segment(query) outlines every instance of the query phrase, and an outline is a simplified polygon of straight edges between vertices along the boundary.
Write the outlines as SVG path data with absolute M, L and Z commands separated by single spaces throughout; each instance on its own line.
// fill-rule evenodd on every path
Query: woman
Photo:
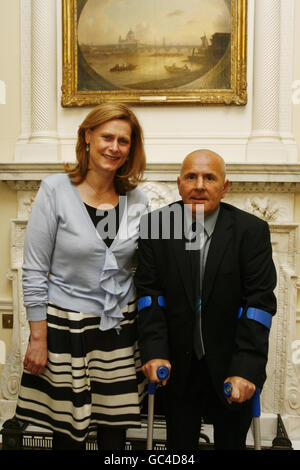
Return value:
M 136 308 L 132 278 L 133 257 L 136 249 L 140 217 L 147 208 L 147 198 L 137 185 L 142 179 L 145 163 L 142 131 L 135 115 L 125 105 L 104 103 L 90 112 L 79 128 L 76 149 L 77 164 L 75 168 L 66 168 L 67 173 L 52 175 L 43 181 L 36 197 L 27 229 L 24 253 L 23 278 L 24 301 L 30 326 L 30 339 L 24 362 L 24 369 L 16 414 L 19 419 L 53 429 L 53 449 L 82 449 L 90 424 L 97 424 L 98 449 L 121 449 L 125 447 L 126 427 L 140 427 L 140 404 L 144 395 L 144 382 L 136 340 Z

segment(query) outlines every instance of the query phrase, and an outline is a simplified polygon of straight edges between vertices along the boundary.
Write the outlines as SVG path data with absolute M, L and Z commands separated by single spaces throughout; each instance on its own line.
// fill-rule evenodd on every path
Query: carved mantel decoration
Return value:
M 237 164 L 227 164 L 227 175 L 231 182 L 230 189 L 225 201 L 231 203 L 268 221 L 270 225 L 274 257 L 278 276 L 278 283 L 276 291 L 278 302 L 278 312 L 274 319 L 270 337 L 270 350 L 268 368 L 268 378 L 262 394 L 262 413 L 269 413 L 275 417 L 278 412 L 282 415 L 289 433 L 299 426 L 300 416 L 300 367 L 292 362 L 292 347 L 295 340 L 297 290 L 300 285 L 300 280 L 296 274 L 296 246 L 298 225 L 293 222 L 294 200 L 295 193 L 300 191 L 300 164 L 281 165 Z M 22 371 L 22 360 L 25 353 L 28 337 L 28 329 L 23 301 L 21 280 L 23 256 L 23 246 L 27 223 L 33 201 L 42 179 L 51 174 L 63 171 L 63 164 L 24 164 L 0 164 L 0 180 L 6 182 L 12 190 L 17 191 L 18 205 L 17 218 L 11 221 L 11 266 L 8 276 L 13 285 L 13 304 L 14 324 L 12 344 L 8 359 L 3 371 L 0 386 L 0 422 L 13 415 Z M 152 210 L 178 199 L 176 179 L 179 172 L 179 165 L 175 164 L 163 165 L 149 164 L 146 173 L 146 181 L 141 185 L 150 199 Z

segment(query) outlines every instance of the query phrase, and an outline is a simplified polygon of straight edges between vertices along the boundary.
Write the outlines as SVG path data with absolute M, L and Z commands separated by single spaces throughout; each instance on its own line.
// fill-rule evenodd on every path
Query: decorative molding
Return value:
M 29 330 L 25 314 L 25 310 L 23 306 L 22 287 L 22 278 L 21 269 L 16 270 L 12 269 L 8 275 L 13 285 L 13 311 L 14 319 L 12 341 L 10 350 L 2 372 L 0 383 L 0 412 L 1 410 L 1 400 L 16 402 L 19 389 L 21 375 L 23 368 L 23 364 L 22 364 L 26 346 L 28 340 Z M 18 264 L 21 266 L 22 262 L 22 257 Z M 12 248 L 14 244 L 14 242 L 12 238 Z
M 246 211 L 255 215 L 269 222 L 273 222 L 277 220 L 280 216 L 283 210 L 278 204 L 277 201 L 272 200 L 267 197 L 260 198 L 256 197 L 252 199 L 248 197 L 246 201 L 244 207 Z
M 266 192 L 295 192 L 300 190 L 300 163 L 279 163 L 275 164 L 255 163 L 226 163 L 227 175 L 231 183 L 229 189 L 235 192 L 257 192 L 261 191 Z M 17 190 L 33 190 L 33 182 L 39 182 L 51 174 L 62 172 L 64 171 L 64 163 L 47 163 L 0 163 L 0 181 L 6 181 L 13 188 Z M 180 163 L 149 163 L 146 168 L 145 177 L 146 181 L 171 182 L 176 182 L 178 176 L 180 172 Z
M 261 192 L 270 193 L 295 193 L 300 191 L 300 183 L 294 183 L 285 181 L 283 182 L 260 182 L 245 181 L 241 182 L 231 182 L 229 186 L 229 192 L 242 193 L 250 192 L 251 193 Z
M 1 299 L 0 297 L 0 312 L 3 313 L 3 312 L 7 313 L 7 312 L 11 313 L 13 310 L 13 305 L 12 300 L 8 299 Z

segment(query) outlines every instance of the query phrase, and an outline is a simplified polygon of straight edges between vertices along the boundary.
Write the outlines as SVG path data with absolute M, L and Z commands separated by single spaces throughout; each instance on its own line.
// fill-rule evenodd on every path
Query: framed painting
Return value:
M 216 104 L 237 105 L 245 105 L 247 101 L 247 84 L 246 80 L 247 64 L 246 50 L 247 42 L 247 0 L 63 0 L 63 65 L 62 106 L 66 107 L 95 105 L 105 101 L 116 101 L 131 104 Z

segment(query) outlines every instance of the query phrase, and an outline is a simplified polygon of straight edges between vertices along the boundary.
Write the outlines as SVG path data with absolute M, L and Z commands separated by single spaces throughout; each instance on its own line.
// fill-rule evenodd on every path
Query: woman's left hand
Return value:
M 26 370 L 34 375 L 38 375 L 42 374 L 44 370 L 47 363 L 48 352 L 47 347 L 47 324 L 46 320 L 44 321 L 30 322 L 30 339 L 25 356 L 24 361 L 24 366 Z

